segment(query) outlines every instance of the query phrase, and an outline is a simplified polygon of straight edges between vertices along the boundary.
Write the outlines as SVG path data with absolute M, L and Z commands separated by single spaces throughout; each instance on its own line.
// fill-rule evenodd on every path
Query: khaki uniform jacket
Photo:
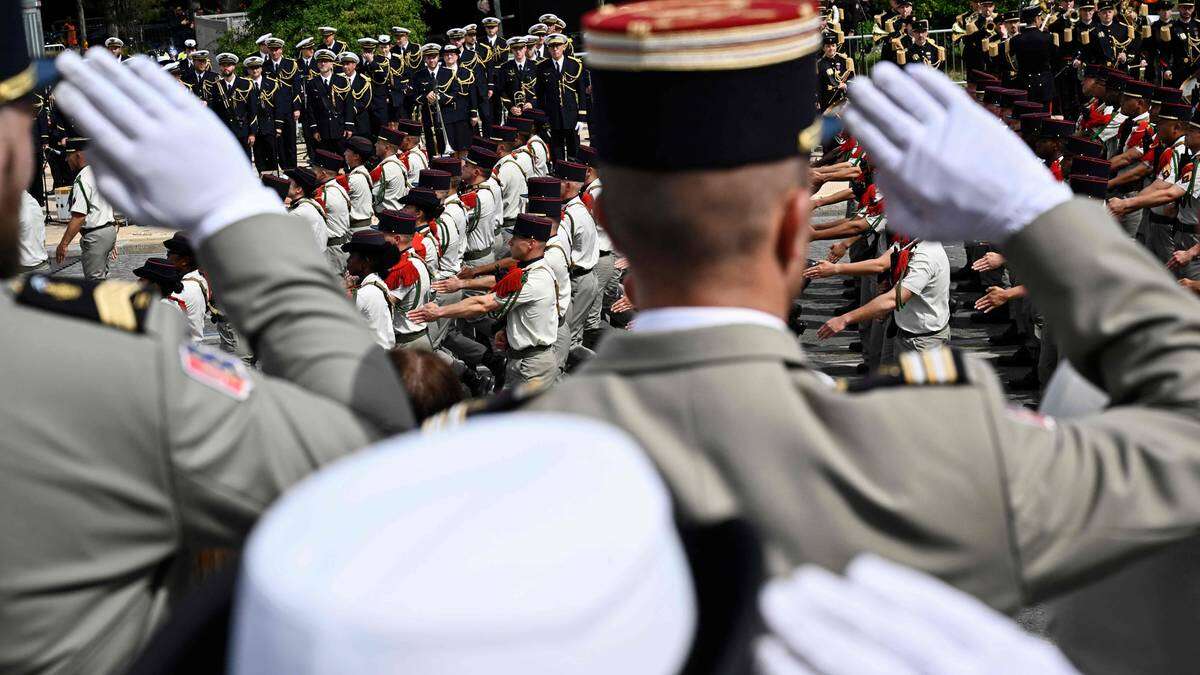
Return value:
M 172 583 L 191 566 L 183 547 L 238 546 L 261 513 L 285 489 L 325 463 L 413 424 L 404 392 L 383 350 L 379 349 L 314 248 L 308 230 L 290 216 L 261 215 L 230 226 L 206 240 L 198 252 L 227 315 L 261 358 L 263 374 L 242 370 L 238 358 L 217 353 L 205 366 L 203 348 L 190 345 L 183 318 L 159 302 L 151 302 L 138 332 L 22 304 L 9 291 L 0 292 L 0 348 L 5 354 L 0 381 L 0 537 L 0 672 L 110 673 L 122 671 L 165 613 Z M 121 308 L 110 294 L 97 291 L 95 304 L 104 314 L 132 318 L 130 302 Z M 57 295 L 68 297 L 75 282 L 53 280 Z
M 808 368 L 793 336 L 767 327 L 740 325 L 661 333 L 615 335 L 600 344 L 595 359 L 559 386 L 521 401 L 526 409 L 573 412 L 613 422 L 641 442 L 671 486 L 681 523 L 713 521 L 740 514 L 755 524 L 778 571 L 805 561 L 840 570 L 857 552 L 872 551 L 934 574 L 1000 608 L 1009 611 L 1105 574 L 1129 558 L 1200 531 L 1200 304 L 1181 289 L 1146 252 L 1125 237 L 1099 203 L 1075 199 L 1044 214 L 1008 242 L 1007 260 L 1028 286 L 1065 353 L 1082 374 L 1108 392 L 1115 403 L 1101 415 L 1054 423 L 1010 410 L 996 375 L 983 361 L 936 351 L 934 368 L 910 368 L 861 391 L 846 391 Z M 919 385 L 903 385 L 905 374 Z

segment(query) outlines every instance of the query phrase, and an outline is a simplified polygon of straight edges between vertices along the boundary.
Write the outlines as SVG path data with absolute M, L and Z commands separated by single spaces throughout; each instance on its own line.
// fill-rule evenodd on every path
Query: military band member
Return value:
M 394 42 L 393 53 L 398 56 L 405 59 L 405 66 L 413 70 L 420 65 L 423 54 L 423 50 L 421 46 L 411 42 L 411 32 L 408 28 L 399 26 L 392 26 L 391 31 Z
M 907 49 L 911 44 L 911 28 L 915 19 L 910 13 L 903 16 L 898 16 L 888 20 L 887 25 L 892 26 L 896 29 L 884 38 L 880 53 L 881 60 L 902 65 L 907 62 Z M 902 7 L 911 10 L 911 4 L 903 4 Z
M 1097 8 L 1095 23 L 1088 29 L 1084 53 L 1085 61 L 1125 70 L 1137 59 L 1130 59 L 1140 48 L 1140 38 L 1128 24 L 1116 20 L 1116 6 L 1114 0 L 1101 0 Z
M 371 107 L 373 96 L 372 84 L 369 78 L 358 71 L 360 57 L 352 51 L 344 51 L 337 57 L 342 70 L 340 86 L 345 87 L 346 102 L 349 109 L 348 113 L 352 122 L 346 129 L 345 137 L 356 134 L 362 135 L 371 133 L 372 124 L 371 119 Z
M 924 63 L 936 69 L 941 69 L 945 62 L 945 49 L 929 40 L 929 20 L 922 19 L 912 22 L 911 39 L 908 45 L 906 57 L 908 63 Z
M 499 67 L 497 91 L 499 98 L 508 115 L 519 116 L 523 110 L 536 106 L 536 74 L 535 65 L 528 57 L 528 49 L 524 37 L 518 37 L 508 39 L 508 49 L 513 57 Z
M 846 100 L 847 83 L 855 74 L 853 59 L 838 52 L 838 36 L 831 32 L 824 32 L 823 37 L 822 56 L 817 63 L 819 86 L 819 106 L 822 111 L 827 111 L 832 107 Z
M 313 56 L 318 69 L 316 74 L 305 82 L 305 107 L 301 120 L 314 142 L 314 151 L 323 150 L 341 153 L 343 139 L 354 124 L 354 109 L 344 77 L 333 72 L 333 64 L 336 57 L 331 51 L 322 49 Z
M 413 73 L 411 83 L 413 100 L 420 110 L 420 118 L 423 129 L 425 146 L 434 154 L 444 154 L 448 152 L 447 143 L 456 150 L 460 147 L 454 141 L 461 143 L 464 139 L 450 136 L 450 126 L 445 119 L 452 107 L 469 100 L 469 92 L 462 92 L 460 86 L 452 86 L 455 77 L 451 69 L 443 66 L 441 60 L 442 46 L 435 43 L 427 43 L 420 49 L 424 64 Z M 469 142 L 469 129 L 456 128 L 455 134 L 466 134 L 465 142 Z
M 60 265 L 64 262 L 68 246 L 77 234 L 81 235 L 80 244 L 80 260 L 85 280 L 102 280 L 107 278 L 117 237 L 117 226 L 112 206 L 98 190 L 94 172 L 88 162 L 87 151 L 88 138 L 76 137 L 68 140 L 65 147 L 67 165 L 75 174 L 68 199 L 71 217 L 56 250 L 55 263 Z
M 371 94 L 371 101 L 368 107 L 369 129 L 356 132 L 361 135 L 373 138 L 377 137 L 380 129 L 389 122 L 392 103 L 392 93 L 395 87 L 396 79 L 390 62 L 390 38 L 384 37 L 389 43 L 381 48 L 380 40 L 372 37 L 359 38 L 358 43 L 361 54 L 361 61 L 357 69 L 370 84 Z
M 1158 54 L 1164 85 L 1178 87 L 1184 80 L 1193 75 L 1200 60 L 1200 23 L 1194 16 L 1195 5 L 1192 1 L 1185 0 L 1176 4 L 1178 12 L 1176 17 L 1164 21 L 1165 17 L 1161 17 L 1154 32 L 1154 37 L 1159 43 Z
M 234 53 L 222 53 L 216 58 L 221 75 L 214 81 L 208 82 L 203 92 L 203 96 L 208 106 L 221 120 L 242 145 L 247 157 L 251 156 L 252 150 L 257 137 L 259 100 L 250 81 L 237 75 L 236 70 L 239 60 Z
M 1059 61 L 1055 44 L 1055 37 L 1040 27 L 1037 8 L 1023 10 L 1025 26 L 1019 29 L 1019 33 L 1005 43 L 1005 51 L 1008 59 L 1015 64 L 1017 85 L 1028 92 L 1029 100 L 1048 105 L 1056 99 L 1055 81 L 1053 69 Z
M 550 56 L 537 65 L 535 90 L 538 104 L 546 114 L 551 132 L 551 155 L 557 160 L 575 156 L 578 150 L 579 134 L 587 118 L 587 100 L 585 89 L 590 86 L 587 71 L 582 61 L 575 57 L 566 55 L 567 37 L 561 34 L 552 34 L 545 39 Z
M 267 43 L 272 37 L 272 33 L 266 33 L 255 39 L 256 51 L 246 55 L 246 58 L 257 57 L 264 61 L 264 62 L 270 58 L 270 52 Z
M 257 125 L 254 129 L 253 155 L 256 168 L 261 172 L 277 171 L 280 167 L 279 151 L 284 130 L 287 125 L 294 125 L 290 111 L 291 90 L 284 87 L 276 78 L 263 76 L 263 67 L 261 58 L 253 56 L 245 59 L 243 63 L 246 77 L 250 82 L 258 101 Z
M 465 69 L 470 71 L 470 86 L 471 94 L 469 122 L 473 135 L 477 131 L 482 135 L 490 125 L 490 99 L 493 92 L 493 84 L 491 80 L 491 71 L 483 62 L 476 51 L 468 48 L 466 42 L 468 33 L 466 28 L 458 28 L 447 31 L 448 45 L 458 46 L 456 70 L 461 71 Z M 466 81 L 466 74 L 460 72 L 459 78 Z M 446 57 L 445 51 L 443 57 L 444 61 Z
M 960 15 L 962 35 L 962 55 L 964 68 L 969 72 L 973 70 L 986 71 L 989 63 L 988 48 L 990 41 L 996 39 L 998 28 L 998 19 L 995 13 L 994 1 L 984 0 L 971 5 L 978 8 L 965 16 Z
M 210 53 L 206 50 L 197 50 L 191 54 L 192 69 L 183 72 L 182 78 L 199 98 L 204 99 L 204 93 L 209 86 L 214 86 L 219 77 L 211 69 Z
M 321 42 L 317 49 L 325 49 L 337 56 L 346 50 L 346 44 L 336 39 L 337 29 L 329 26 L 322 26 L 317 29 L 321 37 Z
M 315 40 L 310 37 L 306 37 L 297 42 L 295 46 L 296 52 L 296 59 L 299 69 L 299 75 L 305 82 L 319 72 L 318 63 L 315 58 L 316 44 Z
M 297 61 L 283 55 L 284 40 L 273 36 L 265 43 L 269 53 L 269 58 L 263 62 L 263 74 L 278 81 L 281 90 L 276 101 L 276 113 L 283 122 L 281 126 L 276 149 L 279 166 L 284 170 L 296 167 L 296 148 L 297 144 L 296 125 L 300 118 L 302 107 L 303 81 Z
M 529 56 L 536 64 L 549 57 L 549 51 L 544 43 L 549 33 L 547 26 L 543 23 L 536 23 L 529 27 L 528 36 L 534 38 L 529 43 Z
M 104 42 L 105 48 L 115 57 L 120 61 L 128 60 L 129 57 L 124 53 L 124 43 L 119 37 L 109 37 Z

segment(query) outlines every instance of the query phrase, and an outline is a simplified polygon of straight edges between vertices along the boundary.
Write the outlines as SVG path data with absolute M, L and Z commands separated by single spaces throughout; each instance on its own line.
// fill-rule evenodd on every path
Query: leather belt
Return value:
M 492 253 L 492 249 L 481 249 L 483 250 L 469 251 L 465 252 L 463 256 L 463 261 L 471 261 L 480 259 Z
M 115 222 L 109 222 L 102 225 L 97 226 L 89 228 L 81 228 L 80 231 L 81 234 L 86 234 L 104 229 L 110 227 L 115 227 Z

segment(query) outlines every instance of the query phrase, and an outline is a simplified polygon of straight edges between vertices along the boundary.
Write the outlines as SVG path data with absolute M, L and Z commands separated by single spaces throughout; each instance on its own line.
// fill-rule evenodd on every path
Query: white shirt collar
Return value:
M 777 317 L 760 310 L 740 307 L 689 307 L 669 307 L 640 310 L 632 323 L 632 330 L 640 333 L 686 330 L 738 324 L 758 325 L 786 331 L 788 326 Z

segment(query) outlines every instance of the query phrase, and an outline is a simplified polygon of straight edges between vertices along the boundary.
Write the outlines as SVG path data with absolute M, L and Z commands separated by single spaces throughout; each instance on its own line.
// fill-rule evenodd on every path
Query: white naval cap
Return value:
M 184 48 L 193 48 L 197 46 L 196 40 L 188 38 L 184 40 Z
M 124 41 L 117 37 L 110 37 L 105 40 L 104 45 L 106 48 L 119 47 L 124 47 Z
M 256 45 L 263 45 L 273 37 L 271 33 L 267 33 L 260 36 L 255 41 Z
M 688 563 L 674 528 L 670 498 L 652 464 L 629 436 L 601 422 L 566 415 L 529 413 L 482 418 L 437 435 L 406 434 L 343 459 L 295 486 L 268 511 L 248 539 L 239 583 L 232 635 L 232 672 L 312 675 L 357 672 L 427 675 L 455 673 L 664 674 L 677 672 L 687 657 L 695 628 L 696 609 Z
M 337 57 L 338 62 L 343 64 L 348 63 L 354 63 L 356 64 L 360 62 L 360 57 L 355 53 L 348 51 L 342 51 Z

